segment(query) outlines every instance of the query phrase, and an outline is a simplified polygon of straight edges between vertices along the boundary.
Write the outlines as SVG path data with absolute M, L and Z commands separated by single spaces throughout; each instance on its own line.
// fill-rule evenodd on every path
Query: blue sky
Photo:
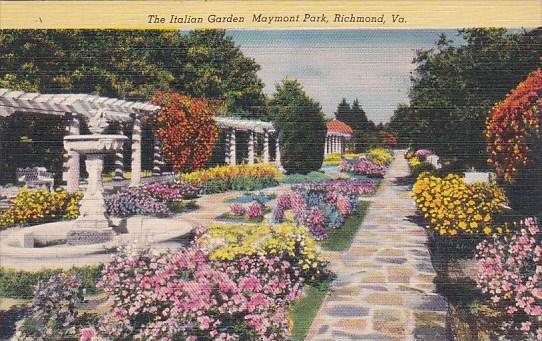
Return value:
M 369 118 L 376 122 L 387 121 L 399 103 L 408 103 L 408 90 L 410 86 L 410 73 L 415 65 L 411 63 L 417 49 L 431 48 L 442 32 L 452 39 L 460 41 L 456 30 L 236 30 L 228 32 L 240 46 L 245 55 L 252 57 L 262 68 L 259 75 L 265 84 L 265 92 L 270 95 L 274 92 L 275 84 L 286 77 L 300 80 L 308 94 L 319 102 L 327 116 L 331 117 L 342 97 L 346 97 L 351 103 L 357 96 Z

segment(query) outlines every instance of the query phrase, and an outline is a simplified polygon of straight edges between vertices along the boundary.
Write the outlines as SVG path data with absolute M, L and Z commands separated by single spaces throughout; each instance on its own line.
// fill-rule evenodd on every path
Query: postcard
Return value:
M 542 161 L 542 4 L 538 1 L 183 1 L 0 1 L 0 340 L 126 341 L 131 340 L 380 340 L 417 341 L 542 340 Z

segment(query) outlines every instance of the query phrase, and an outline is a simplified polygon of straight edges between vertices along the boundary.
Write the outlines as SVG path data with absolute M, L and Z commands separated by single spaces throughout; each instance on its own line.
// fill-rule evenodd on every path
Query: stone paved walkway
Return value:
M 397 152 L 394 160 L 376 195 L 367 215 L 350 248 L 340 259 L 332 262 L 332 269 L 337 275 L 331 291 L 323 303 L 309 331 L 308 340 L 381 340 L 446 341 L 445 324 L 447 305 L 446 299 L 437 294 L 433 281 L 435 274 L 426 245 L 426 235 L 423 228 L 408 220 L 415 214 L 415 207 L 410 195 L 408 187 L 400 179 L 408 174 L 408 168 L 403 152 Z

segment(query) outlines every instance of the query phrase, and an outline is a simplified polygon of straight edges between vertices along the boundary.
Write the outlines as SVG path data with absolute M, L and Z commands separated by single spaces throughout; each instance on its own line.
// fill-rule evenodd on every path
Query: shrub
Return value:
M 181 175 L 181 179 L 191 184 L 203 187 L 203 191 L 208 194 L 222 192 L 230 190 L 243 190 L 247 191 L 260 189 L 278 184 L 282 175 L 276 167 L 271 165 L 230 165 L 211 168 Z
M 497 186 L 480 183 L 469 185 L 458 175 L 450 174 L 443 178 L 423 173 L 418 178 L 413 187 L 412 193 L 418 209 L 428 225 L 428 228 L 441 235 L 450 236 L 479 234 L 490 235 L 495 232 L 503 232 L 494 230 L 492 224 L 496 216 L 502 212 L 506 199 L 505 195 Z
M 43 223 L 65 219 L 74 219 L 78 217 L 79 213 L 79 203 L 83 195 L 82 193 L 71 194 L 64 190 L 59 188 L 52 192 L 42 189 L 34 189 L 22 188 L 11 201 L 9 207 L 0 213 L 0 229 L 18 225 L 27 225 Z
M 486 130 L 487 150 L 489 154 L 489 163 L 495 167 L 498 175 L 507 182 L 506 190 L 512 207 L 528 215 L 537 215 L 541 213 L 540 206 L 542 199 L 542 178 L 536 175 L 542 167 L 542 160 L 539 156 L 542 152 L 542 135 L 540 131 L 540 122 L 542 118 L 542 70 L 538 69 L 532 73 L 514 89 L 510 93 L 504 100 L 496 104 L 491 110 L 486 122 Z M 528 195 L 524 194 L 528 188 Z
M 124 189 L 115 194 L 109 196 L 105 198 L 106 212 L 112 215 L 120 217 L 127 217 L 133 215 L 145 215 L 166 216 L 171 213 L 166 203 L 157 199 L 146 190 L 143 188 L 127 188 L 129 189 Z
M 342 159 L 342 154 L 340 153 L 332 153 L 325 155 L 323 163 L 326 165 L 338 165 Z
M 363 158 L 351 160 L 344 160 L 340 163 L 339 167 L 339 171 L 352 173 L 358 175 L 363 175 L 368 177 L 377 178 L 381 178 L 385 175 L 387 168 L 383 165 L 375 163 L 369 159 Z
M 260 203 L 256 201 L 255 201 L 251 204 L 250 204 L 246 211 L 246 215 L 249 220 L 251 220 L 262 219 L 264 214 L 264 206 Z
M 275 193 L 267 194 L 263 192 L 251 193 L 249 192 L 233 199 L 232 202 L 241 204 L 248 203 L 255 201 L 256 201 L 264 205 L 276 197 Z
M 56 269 L 51 269 L 35 271 L 25 271 L 0 268 L 0 296 L 14 298 L 32 298 L 35 288 L 39 281 L 46 282 L 52 277 L 59 275 L 63 273 L 70 276 L 76 276 L 81 279 L 83 287 L 88 293 L 96 293 L 96 284 L 101 275 L 102 266 L 86 266 L 82 267 L 74 267 L 68 270 Z
M 323 160 L 326 131 L 326 122 L 319 103 L 310 98 L 305 92 L 299 82 L 295 80 L 285 80 L 276 86 L 276 91 L 270 104 L 274 122 L 278 125 L 279 131 L 281 158 L 282 165 L 288 174 L 295 173 L 305 174 L 311 171 L 316 171 L 321 167 Z
M 414 156 L 419 158 L 421 162 L 422 161 L 423 161 L 428 157 L 432 155 L 434 155 L 433 151 L 426 149 L 418 149 L 414 154 Z
M 393 160 L 393 156 L 390 151 L 386 148 L 378 147 L 374 148 L 371 148 L 367 153 L 367 158 L 375 163 L 380 165 L 389 166 Z
M 435 167 L 430 163 L 424 160 L 417 156 L 412 156 L 412 157 L 408 159 L 408 164 L 411 176 L 415 178 L 417 178 L 421 173 L 426 172 L 431 172 L 435 170 Z
M 540 275 L 542 271 L 542 253 L 540 228 L 533 218 L 527 218 L 522 222 L 523 228 L 519 233 L 510 236 L 502 237 L 495 236 L 494 241 L 484 241 L 477 247 L 477 257 L 479 264 L 478 286 L 488 295 L 495 306 L 506 313 L 510 318 L 503 323 L 501 333 L 514 339 L 542 340 L 542 279 Z
M 59 274 L 53 276 L 46 282 L 37 286 L 34 295 L 31 315 L 25 319 L 15 336 L 15 340 L 37 340 L 66 339 L 75 338 L 77 334 L 75 326 L 77 324 L 78 314 L 76 308 L 77 304 L 81 302 L 83 298 L 82 283 L 80 279 L 75 276 L 63 274 Z
M 158 253 L 149 250 L 135 253 L 125 252 L 116 257 L 105 267 L 103 280 L 100 285 L 111 297 L 114 306 L 100 320 L 97 330 L 99 334 L 113 340 L 150 340 L 167 339 L 198 340 L 251 340 L 255 339 L 282 340 L 287 338 L 288 326 L 286 311 L 288 305 L 299 297 L 303 280 L 292 265 L 278 256 L 241 256 L 233 261 L 209 261 L 207 253 L 195 247 L 174 252 Z
M 148 192 L 149 195 L 155 199 L 162 202 L 166 202 L 170 201 L 181 200 L 182 196 L 180 190 L 176 188 L 171 184 L 156 182 L 154 183 L 146 184 L 141 187 L 142 190 Z
M 292 184 L 310 182 L 319 182 L 327 180 L 331 178 L 330 176 L 325 174 L 318 171 L 312 171 L 306 174 L 296 174 L 298 173 L 290 174 L 286 175 L 282 181 L 283 183 L 288 184 Z
M 246 212 L 246 210 L 244 206 L 238 203 L 233 203 L 235 204 L 230 205 L 230 210 L 233 215 L 240 216 L 244 215 Z
M 163 154 L 175 170 L 180 172 L 203 168 L 211 156 L 213 147 L 218 137 L 218 129 L 214 120 L 215 110 L 214 105 L 207 100 L 194 98 L 176 93 L 160 92 L 154 96 L 151 102 L 163 108 L 152 118 L 156 126 L 155 132 L 156 137 L 160 140 Z
M 539 130 L 540 125 L 542 102 L 542 70 L 538 69 L 530 74 L 527 78 L 514 89 L 510 93 L 504 100 L 496 104 L 491 110 L 486 123 L 486 137 L 488 141 L 488 151 L 490 155 L 489 161 L 495 166 L 498 174 L 503 175 L 506 180 L 512 181 L 518 170 L 534 160 L 538 149 L 530 144 L 534 142 L 540 144 L 541 138 Z
M 326 268 L 327 263 L 320 258 L 316 243 L 309 233 L 308 228 L 285 223 L 275 225 L 263 223 L 259 224 L 219 224 L 211 225 L 205 234 L 200 234 L 198 241 L 202 248 L 209 251 L 210 259 L 214 260 L 231 261 L 247 256 L 263 255 L 270 256 L 279 256 L 299 268 L 302 276 L 308 280 L 313 281 L 328 275 Z

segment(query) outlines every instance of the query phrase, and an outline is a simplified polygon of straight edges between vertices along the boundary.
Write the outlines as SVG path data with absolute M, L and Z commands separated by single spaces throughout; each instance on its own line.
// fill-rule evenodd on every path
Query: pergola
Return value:
M 131 186 L 138 186 L 141 182 L 141 117 L 151 115 L 161 109 L 158 106 L 143 102 L 131 101 L 85 94 L 49 94 L 31 93 L 0 88 L 0 116 L 8 116 L 17 112 L 38 113 L 61 116 L 67 118 L 66 135 L 79 135 L 81 119 L 88 123 L 94 117 L 102 115 L 110 122 L 118 122 L 129 125 L 132 129 L 131 150 L 132 157 L 131 164 Z M 277 132 L 272 123 L 266 122 L 219 116 L 216 120 L 218 127 L 227 132 L 227 143 L 225 161 L 229 164 L 236 164 L 236 131 L 242 131 L 247 132 L 249 137 L 248 148 L 248 164 L 255 164 L 255 151 L 254 144 L 257 133 L 263 137 L 263 163 L 269 163 L 269 134 Z M 79 166 L 80 162 L 78 153 L 73 152 L 65 152 L 63 178 L 66 182 L 68 192 L 75 192 L 79 190 Z M 153 174 L 160 174 L 160 168 L 164 163 L 162 157 L 159 144 L 155 142 L 153 161 Z M 115 180 L 123 180 L 123 156 L 122 151 L 115 155 Z M 275 162 L 277 167 L 281 167 L 278 134 L 276 140 L 276 151 Z
M 132 155 L 131 166 L 132 170 L 131 185 L 136 186 L 141 183 L 141 117 L 152 114 L 161 108 L 148 103 L 96 96 L 84 94 L 45 94 L 16 91 L 1 88 L 0 93 L 0 116 L 8 116 L 16 112 L 39 113 L 66 117 L 68 121 L 66 128 L 66 135 L 78 135 L 80 131 L 80 120 L 88 121 L 97 115 L 103 115 L 111 122 L 119 122 L 131 125 L 132 133 Z M 79 154 L 72 152 L 65 152 L 63 179 L 67 182 L 67 190 L 72 193 L 79 190 Z M 122 179 L 123 160 L 122 153 L 117 153 L 115 163 L 115 175 L 117 179 Z M 155 160 L 155 165 L 161 161 Z
M 266 164 L 270 163 L 269 142 L 269 135 L 274 133 L 276 142 L 275 149 L 275 163 L 277 167 L 281 168 L 280 151 L 279 144 L 278 131 L 271 122 L 268 122 L 221 116 L 216 117 L 217 126 L 226 132 L 225 162 L 229 164 L 236 164 L 236 135 L 237 131 L 243 131 L 248 133 L 248 164 L 255 164 L 255 142 L 257 135 L 263 136 L 263 163 Z

